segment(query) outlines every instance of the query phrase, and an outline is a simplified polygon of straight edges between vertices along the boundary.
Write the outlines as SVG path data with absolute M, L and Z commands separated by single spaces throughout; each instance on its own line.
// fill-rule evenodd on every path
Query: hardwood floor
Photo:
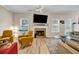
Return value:
M 44 39 L 34 39 L 33 43 L 31 47 L 27 48 L 25 49 L 27 49 L 26 52 L 26 53 L 33 54 L 49 54 L 50 53 L 45 43 Z
M 20 54 L 46 54 L 55 53 L 56 45 L 58 43 L 55 43 L 59 40 L 52 39 L 40 38 L 34 38 L 33 41 L 32 46 L 28 47 L 25 48 L 19 51 Z M 51 44 L 51 42 L 52 42 L 52 43 Z

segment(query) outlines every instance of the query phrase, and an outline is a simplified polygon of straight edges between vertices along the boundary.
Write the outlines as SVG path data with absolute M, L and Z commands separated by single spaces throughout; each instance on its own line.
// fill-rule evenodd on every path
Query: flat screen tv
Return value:
M 33 22 L 36 23 L 47 23 L 47 19 L 48 17 L 49 16 L 45 15 L 34 14 L 33 18 Z

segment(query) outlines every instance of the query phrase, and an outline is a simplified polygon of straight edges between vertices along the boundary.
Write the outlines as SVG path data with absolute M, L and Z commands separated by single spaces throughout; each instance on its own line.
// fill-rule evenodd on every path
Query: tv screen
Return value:
M 42 15 L 34 14 L 34 18 L 33 22 L 36 23 L 47 23 L 47 17 L 49 16 L 45 15 Z

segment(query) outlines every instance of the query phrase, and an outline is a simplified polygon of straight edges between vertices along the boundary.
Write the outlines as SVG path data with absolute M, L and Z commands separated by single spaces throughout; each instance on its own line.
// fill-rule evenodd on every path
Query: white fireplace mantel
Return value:
M 47 29 L 47 26 L 35 26 L 37 25 L 33 26 L 33 36 L 34 38 L 35 28 L 46 28 Z M 47 30 L 45 31 L 47 32 Z

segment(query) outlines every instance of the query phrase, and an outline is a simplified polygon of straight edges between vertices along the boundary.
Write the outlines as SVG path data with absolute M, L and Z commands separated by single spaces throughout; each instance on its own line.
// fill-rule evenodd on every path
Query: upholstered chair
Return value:
M 0 36 L 0 39 L 7 39 L 11 44 L 13 41 L 13 39 L 12 30 L 4 30 L 2 36 Z
M 24 47 L 28 45 L 31 45 L 33 40 L 33 35 L 32 37 L 33 33 L 32 31 L 29 31 L 27 35 L 23 35 L 19 36 L 19 38 L 18 39 L 21 46 L 22 47 Z

